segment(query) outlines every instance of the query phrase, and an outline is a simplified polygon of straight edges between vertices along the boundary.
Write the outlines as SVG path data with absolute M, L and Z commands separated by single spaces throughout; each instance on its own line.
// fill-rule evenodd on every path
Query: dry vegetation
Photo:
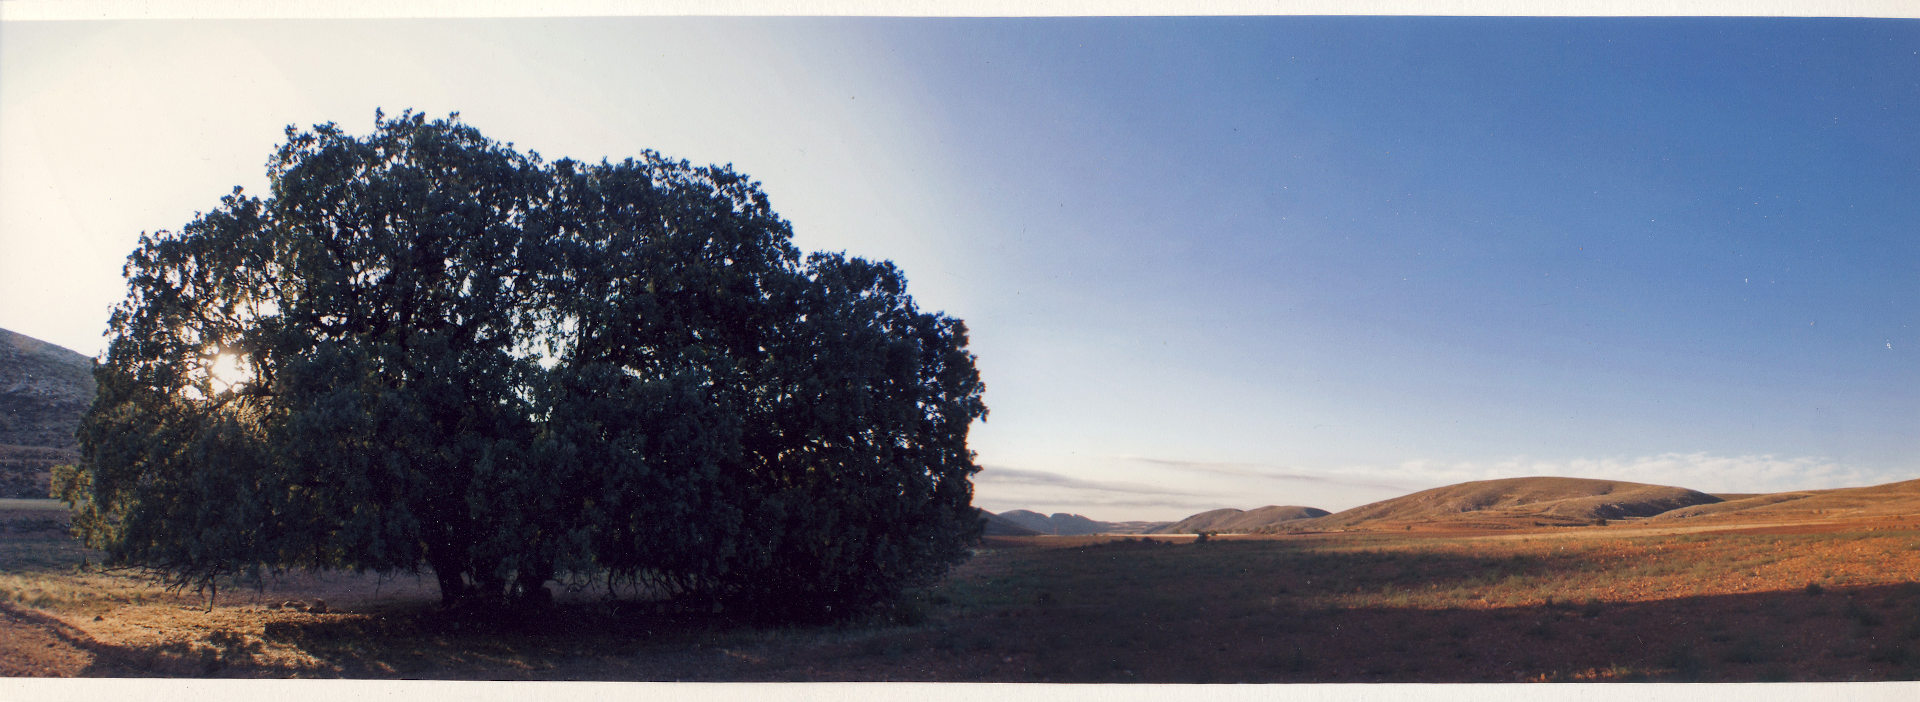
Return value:
M 1558 477 L 1529 477 L 1467 482 L 1422 491 L 1311 519 L 1285 522 L 1265 527 L 1259 531 L 1320 531 L 1404 525 L 1458 525 L 1468 521 L 1483 527 L 1495 525 L 1584 526 L 1622 518 L 1646 517 L 1696 505 L 1721 502 L 1720 498 L 1684 488 L 1617 481 Z
M 203 595 L 164 592 L 127 573 L 103 573 L 62 534 L 61 513 L 44 502 L 7 501 L 0 511 L 0 672 L 10 675 L 311 676 L 510 679 L 1071 681 L 1076 682 L 1392 681 L 1877 680 L 1920 677 L 1920 519 L 1909 515 L 1752 524 L 1634 521 L 1606 527 L 1386 532 L 1219 538 L 1196 544 L 1191 537 L 994 537 L 952 578 L 883 618 L 835 627 L 764 631 L 736 623 L 731 613 L 673 614 L 642 603 L 610 604 L 589 592 L 573 593 L 541 616 L 480 626 L 437 615 L 430 582 L 347 574 L 301 575 L 223 591 L 209 611 Z

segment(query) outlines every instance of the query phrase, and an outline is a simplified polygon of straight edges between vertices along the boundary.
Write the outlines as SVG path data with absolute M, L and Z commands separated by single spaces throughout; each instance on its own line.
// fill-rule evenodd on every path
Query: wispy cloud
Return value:
M 1560 460 L 1538 460 L 1522 457 L 1486 462 L 1407 461 L 1385 472 L 1410 479 L 1421 478 L 1433 486 L 1466 481 L 1529 476 L 1555 476 L 1606 479 L 1676 486 L 1711 492 L 1772 492 L 1867 485 L 1887 481 L 1886 477 L 1817 457 L 1782 457 L 1771 455 L 1721 456 L 1703 452 L 1685 453 L 1670 452 L 1651 456 Z
M 1166 487 L 1128 482 L 1087 480 L 1050 472 L 994 466 L 983 466 L 981 472 L 975 476 L 974 483 L 1019 484 L 1058 487 L 1107 493 L 1168 496 L 1211 497 L 1206 494 L 1170 489 Z
M 1216 508 L 1223 503 L 1223 496 L 1132 482 L 1087 480 L 1050 472 L 987 465 L 974 479 L 980 489 L 975 503 L 997 511 L 1019 508 L 1041 511 L 1090 512 L 1098 518 L 1122 520 L 1158 518 L 1175 519 L 1190 513 Z
M 1160 519 L 1171 521 L 1196 513 L 1221 508 L 1220 498 L 1171 496 L 1161 497 L 1148 496 L 1120 497 L 1080 493 L 1030 500 L 1001 498 L 993 501 L 1007 504 L 998 511 L 1017 508 L 1049 513 L 1059 511 L 1078 513 L 1090 511 L 1098 512 L 1097 518 L 1113 521 L 1136 521 Z M 1143 514 L 1143 508 L 1177 510 L 1174 514 Z
M 1134 481 L 1095 480 L 1055 472 L 987 465 L 975 478 L 980 501 L 997 509 L 1025 508 L 1088 513 L 1103 519 L 1175 519 L 1195 512 L 1228 506 L 1245 508 L 1260 504 L 1308 504 L 1334 510 L 1441 486 L 1477 480 L 1539 476 L 1579 477 L 1667 485 L 1717 493 L 1773 492 L 1868 485 L 1901 479 L 1850 467 L 1825 458 L 1764 455 L 1723 456 L 1702 452 L 1672 452 L 1647 456 L 1567 459 L 1508 458 L 1477 461 L 1410 460 L 1395 464 L 1358 465 L 1322 471 L 1307 471 L 1260 464 L 1123 456 L 1111 458 L 1153 470 L 1131 472 Z M 1165 482 L 1152 478 L 1156 470 Z
M 1133 456 L 1115 456 L 1120 460 L 1193 473 L 1223 476 L 1233 478 L 1249 478 L 1342 487 L 1355 487 L 1382 490 L 1411 490 L 1409 483 L 1397 481 L 1392 482 L 1335 475 L 1309 473 L 1258 464 L 1227 462 L 1183 460 Z

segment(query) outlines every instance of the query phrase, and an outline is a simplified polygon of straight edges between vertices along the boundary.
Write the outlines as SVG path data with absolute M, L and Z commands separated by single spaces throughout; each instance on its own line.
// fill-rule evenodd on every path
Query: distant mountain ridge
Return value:
M 1260 528 L 1300 520 L 1326 516 L 1329 512 L 1320 508 L 1297 506 L 1270 506 L 1250 510 L 1230 508 L 1213 510 L 1196 514 L 1174 523 L 1157 528 L 1149 532 L 1159 534 L 1196 534 L 1202 532 L 1225 533 L 1251 533 Z
M 983 534 L 989 536 L 1028 536 L 1041 534 L 1039 532 L 990 512 L 981 509 L 983 528 Z
M 995 521 L 1004 526 L 1001 535 L 1027 535 L 1249 533 L 1283 533 L 1420 529 L 1505 529 L 1546 526 L 1592 526 L 1615 520 L 1642 520 L 1646 523 L 1740 523 L 1757 518 L 1767 521 L 1824 521 L 1920 514 L 1920 479 L 1863 487 L 1764 493 L 1729 493 L 1714 495 L 1678 487 L 1620 481 L 1545 476 L 1467 482 L 1425 490 L 1333 513 L 1309 507 L 1271 506 L 1250 510 L 1228 508 L 1205 511 L 1176 522 L 1102 522 L 1071 514 L 1042 515 L 1028 510 L 1013 510 L 990 517 L 990 534 Z
M 0 329 L 0 497 L 47 497 L 49 470 L 54 465 L 78 460 L 76 432 L 80 419 L 92 402 L 95 390 L 91 359 L 79 353 L 5 329 Z
M 1009 530 L 1008 526 L 1024 530 L 1032 534 L 1061 536 L 1099 534 L 1136 534 L 1145 533 L 1167 523 L 1142 521 L 1110 522 L 1094 520 L 1077 514 L 1059 513 L 1044 515 L 1030 510 L 1016 509 L 996 514 L 982 511 L 987 521 L 988 533 L 995 535 L 1020 535 L 1016 532 Z
M 1103 524 L 1077 514 L 1057 513 L 1048 516 L 1028 510 L 1017 509 L 1001 513 L 997 516 L 1012 523 L 1040 534 L 1057 535 L 1080 535 L 1101 533 L 1104 528 Z

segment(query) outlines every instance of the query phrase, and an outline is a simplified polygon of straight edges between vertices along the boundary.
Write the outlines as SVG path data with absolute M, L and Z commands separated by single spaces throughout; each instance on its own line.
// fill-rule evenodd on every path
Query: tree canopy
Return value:
M 55 493 L 73 505 L 76 532 L 117 562 L 153 568 L 185 586 L 226 576 L 301 567 L 435 572 L 446 604 L 539 600 L 555 579 L 601 578 L 667 596 L 740 603 L 774 618 L 825 618 L 859 610 L 945 573 L 979 534 L 966 433 L 987 411 L 962 322 L 918 309 L 893 265 L 821 252 L 803 257 L 757 183 L 726 167 L 697 167 L 650 152 L 617 163 L 545 162 L 461 123 L 406 113 L 361 138 L 329 124 L 288 136 L 269 162 L 270 197 L 236 191 L 178 231 L 144 235 L 125 268 L 129 296 L 113 312 L 95 401 L 80 430 L 82 462 L 56 474 Z

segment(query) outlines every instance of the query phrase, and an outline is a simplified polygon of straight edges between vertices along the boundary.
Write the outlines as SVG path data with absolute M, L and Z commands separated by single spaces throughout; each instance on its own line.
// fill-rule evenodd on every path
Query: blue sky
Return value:
M 1335 509 L 1461 480 L 1541 474 L 1615 478 L 1739 492 L 1869 484 L 1920 477 L 1920 236 L 1920 23 L 1901 20 L 1370 18 L 684 19 L 76 23 L 0 24 L 0 326 L 93 353 L 109 307 L 123 294 L 118 267 L 140 231 L 178 227 L 237 183 L 259 189 L 263 162 L 286 126 L 332 120 L 364 132 L 375 108 L 455 112 L 490 136 L 554 157 L 617 158 L 647 147 L 699 162 L 729 162 L 760 180 L 805 247 L 895 260 L 923 305 L 967 320 L 993 412 L 974 432 L 980 506 L 1078 512 L 1102 519 L 1171 519 L 1212 507 L 1299 504 Z

